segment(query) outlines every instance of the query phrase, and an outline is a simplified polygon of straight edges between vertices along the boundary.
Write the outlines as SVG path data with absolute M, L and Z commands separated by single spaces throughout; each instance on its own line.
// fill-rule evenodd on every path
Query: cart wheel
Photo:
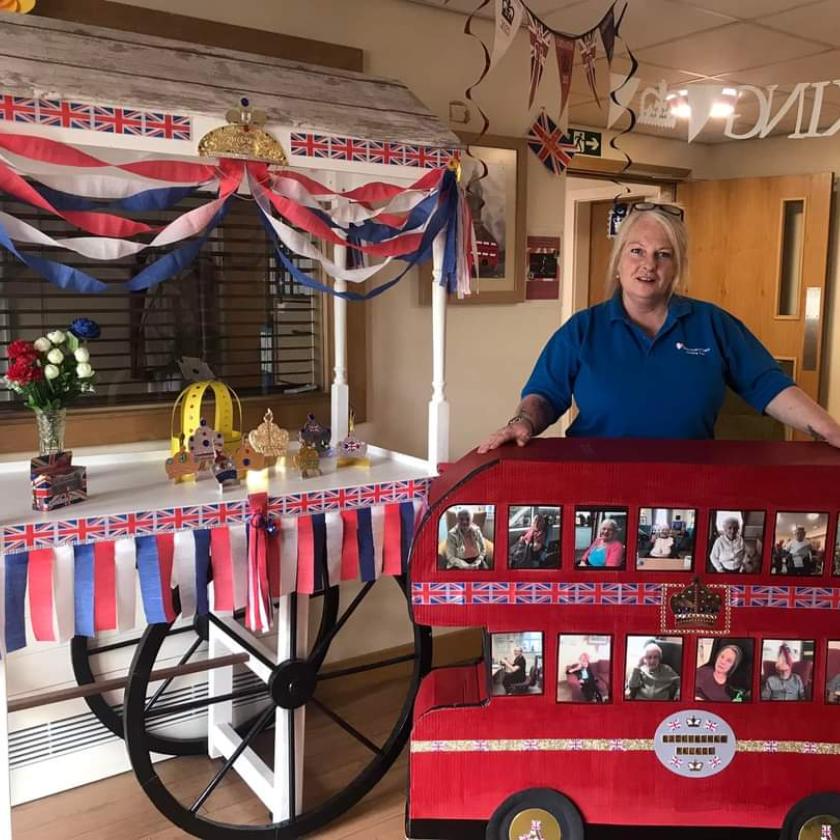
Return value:
M 294 840 L 316 831 L 353 806 L 380 780 L 399 755 L 409 736 L 414 699 L 422 677 L 431 665 L 431 629 L 413 625 L 413 652 L 398 657 L 336 670 L 322 670 L 324 659 L 333 641 L 375 585 L 386 586 L 390 578 L 407 597 L 407 579 L 385 577 L 365 584 L 337 621 L 333 621 L 326 632 L 320 632 L 306 658 L 293 658 L 272 667 L 268 687 L 270 703 L 259 715 L 229 759 L 207 759 L 197 770 L 196 759 L 189 759 L 189 773 L 170 767 L 174 762 L 152 763 L 154 749 L 147 726 L 155 708 L 149 702 L 149 679 L 168 629 L 166 625 L 150 626 L 135 653 L 126 690 L 126 743 L 132 767 L 144 791 L 163 815 L 180 828 L 198 837 L 214 840 Z M 268 809 L 229 771 L 243 751 L 274 752 L 261 736 L 275 720 L 276 712 L 284 710 L 291 756 L 295 754 L 295 710 L 305 708 L 307 727 L 304 747 L 322 751 L 313 757 L 306 750 L 305 762 L 331 768 L 338 766 L 353 777 L 336 792 L 327 791 L 319 777 L 319 785 L 305 785 L 303 808 L 297 813 L 293 796 L 290 817 L 275 823 Z M 369 694 L 358 691 L 352 674 L 400 666 L 406 671 L 411 671 L 398 685 L 400 709 L 392 723 L 371 713 Z M 364 709 L 357 728 L 323 701 L 325 691 L 336 697 L 350 698 Z M 336 750 L 334 740 L 323 741 L 335 725 L 355 741 L 345 750 Z M 237 819 L 244 813 L 245 824 L 217 821 L 216 815 L 235 802 Z M 290 760 L 288 767 L 274 768 L 288 778 L 288 791 L 296 791 L 296 762 Z M 296 595 L 290 595 L 292 650 L 296 645 Z M 387 731 L 387 735 L 366 736 L 360 729 Z M 358 761 L 350 755 L 364 751 L 365 757 Z M 329 600 L 325 599 L 321 625 L 325 627 L 324 616 Z M 339 587 L 331 587 L 337 599 Z M 204 708 L 212 701 L 204 697 Z M 169 708 L 177 714 L 177 705 Z M 218 802 L 213 794 L 219 790 Z
M 71 639 L 71 662 L 77 685 L 95 684 L 97 679 L 92 666 L 94 657 L 130 648 L 136 649 L 143 641 L 143 637 L 124 639 L 108 644 L 98 644 L 96 639 L 78 635 Z M 206 735 L 177 738 L 151 731 L 148 735 L 150 748 L 157 753 L 174 756 L 198 755 L 206 754 Z M 188 638 L 183 644 L 188 645 L 179 660 L 179 666 L 188 663 L 194 655 L 204 651 L 208 636 L 209 623 L 207 616 L 196 616 L 190 623 L 178 623 L 178 626 L 164 625 L 168 628 L 167 639 L 171 640 L 183 634 L 193 634 L 196 638 Z M 94 694 L 83 698 L 91 711 L 108 730 L 120 738 L 124 738 L 124 725 L 121 705 L 111 705 L 103 694 Z M 330 622 L 334 622 L 338 607 L 337 594 L 334 598 L 326 591 L 322 625 L 318 635 L 328 632 Z M 237 726 L 237 730 L 246 730 L 255 721 L 255 715 Z M 162 696 L 172 683 L 167 680 L 158 690 Z M 233 617 L 240 619 L 244 616 L 244 610 L 238 610 Z M 176 591 L 174 600 L 176 611 L 180 609 Z
M 517 840 L 521 837 L 529 837 L 534 822 L 539 822 L 540 836 L 547 840 L 584 840 L 584 825 L 577 807 L 564 795 L 551 789 L 535 788 L 516 793 L 503 802 L 496 811 L 488 824 L 486 834 L 487 840 Z
M 840 838 L 840 793 L 826 792 L 809 796 L 800 801 L 789 811 L 782 828 L 780 840 L 820 840 Z

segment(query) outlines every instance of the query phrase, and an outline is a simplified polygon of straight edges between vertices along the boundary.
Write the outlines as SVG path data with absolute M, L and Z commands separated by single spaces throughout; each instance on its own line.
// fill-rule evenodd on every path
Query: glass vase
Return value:
M 39 455 L 48 455 L 64 451 L 64 443 L 66 420 L 66 408 L 52 410 L 35 410 L 39 442 Z

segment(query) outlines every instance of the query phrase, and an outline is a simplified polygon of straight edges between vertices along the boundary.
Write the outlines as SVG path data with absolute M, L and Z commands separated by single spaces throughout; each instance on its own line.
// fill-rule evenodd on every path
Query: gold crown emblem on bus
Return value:
M 712 590 L 695 577 L 691 584 L 681 591 L 670 597 L 670 604 L 677 626 L 712 626 L 716 624 L 722 608 L 723 601 L 721 595 Z

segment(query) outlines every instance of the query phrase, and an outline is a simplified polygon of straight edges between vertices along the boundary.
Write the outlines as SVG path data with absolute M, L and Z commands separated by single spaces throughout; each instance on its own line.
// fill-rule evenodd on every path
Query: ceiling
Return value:
M 783 94 L 797 83 L 840 79 L 840 2 L 836 0 L 630 0 L 621 34 L 639 62 L 640 91 L 665 79 L 671 89 L 709 81 L 735 86 L 745 84 L 760 86 L 779 84 L 776 103 L 784 102 Z M 574 35 L 594 26 L 613 0 L 526 0 L 526 4 L 551 27 Z M 582 72 L 574 73 L 569 118 L 572 124 L 605 126 L 607 111 L 596 104 Z M 825 88 L 819 128 L 826 130 L 840 120 L 840 85 Z M 754 97 L 745 96 L 738 102 L 734 132 L 746 132 L 756 123 L 757 107 Z M 462 14 L 471 13 L 478 4 L 478 0 L 411 0 Z M 675 130 L 637 125 L 638 132 L 687 139 L 686 121 L 679 121 Z M 703 142 L 725 142 L 721 121 L 712 121 L 696 140 Z M 796 110 L 795 105 L 770 132 L 782 136 L 795 130 Z M 609 75 L 605 58 L 596 65 L 599 92 L 607 93 Z M 629 66 L 623 49 L 618 44 L 612 70 L 620 72 Z M 488 4 L 482 15 L 492 17 L 493 3 Z

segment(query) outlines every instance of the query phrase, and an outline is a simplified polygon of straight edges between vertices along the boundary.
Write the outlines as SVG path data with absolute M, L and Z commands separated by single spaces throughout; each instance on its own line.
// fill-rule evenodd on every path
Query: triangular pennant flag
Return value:
M 600 108 L 600 99 L 597 91 L 596 78 L 595 63 L 597 56 L 596 33 L 595 29 L 583 35 L 581 39 L 581 55 L 585 70 L 588 83 L 597 103 Z
M 717 98 L 723 89 L 721 85 L 705 85 L 697 84 L 687 86 L 687 99 L 690 110 L 688 142 L 692 141 L 702 130 L 710 118 L 711 112 Z
M 608 63 L 611 63 L 613 59 L 616 30 L 614 10 L 613 5 L 604 16 L 598 26 Z
M 531 127 L 527 138 L 528 145 L 546 167 L 555 174 L 562 174 L 570 163 L 574 155 L 576 147 L 571 141 L 564 137 L 562 132 L 543 110 L 537 118 Z
M 558 113 L 562 123 L 562 118 L 568 106 L 568 96 L 571 85 L 574 62 L 575 46 L 575 39 L 554 33 L 554 42 L 558 68 L 560 87 L 560 105 Z
M 610 73 L 610 88 L 611 92 L 607 125 L 608 129 L 612 127 L 626 110 L 635 96 L 641 80 L 636 76 L 627 77 L 623 74 Z
M 492 53 L 488 73 L 504 56 L 522 25 L 524 18 L 525 10 L 521 0 L 495 0 L 495 29 Z
M 530 41 L 530 56 L 531 60 L 529 102 L 529 108 L 532 106 L 541 80 L 546 59 L 552 37 L 551 31 L 535 16 L 528 12 L 528 25 Z

